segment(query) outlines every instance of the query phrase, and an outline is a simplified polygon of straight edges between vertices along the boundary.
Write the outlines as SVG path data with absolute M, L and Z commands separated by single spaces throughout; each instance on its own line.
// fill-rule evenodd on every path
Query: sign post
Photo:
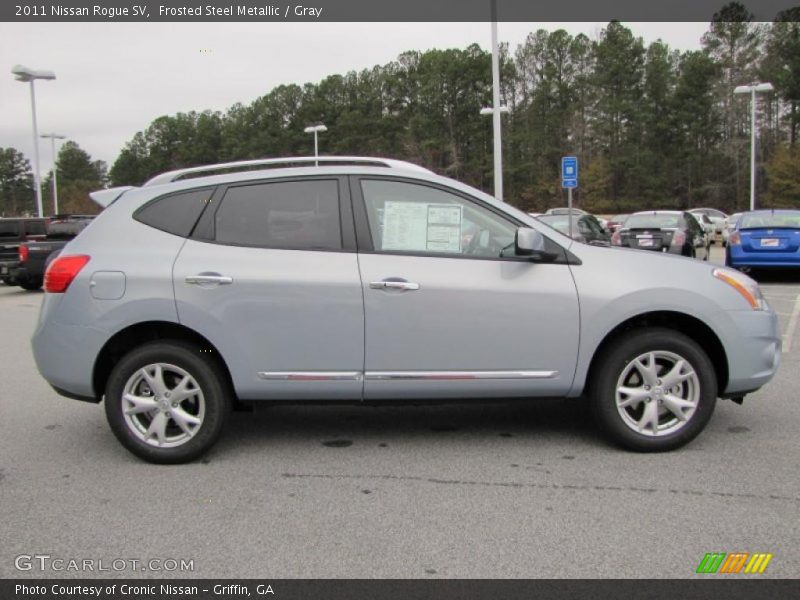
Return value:
M 578 187 L 578 161 L 577 157 L 571 156 L 562 157 L 562 188 L 568 189 L 568 232 L 571 240 L 572 236 L 573 223 L 572 219 L 573 189 Z

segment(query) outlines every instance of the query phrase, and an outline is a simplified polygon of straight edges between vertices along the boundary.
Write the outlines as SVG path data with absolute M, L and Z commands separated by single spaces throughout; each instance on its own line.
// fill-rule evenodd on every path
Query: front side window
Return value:
M 514 243 L 517 226 L 499 215 L 460 196 L 429 186 L 396 181 L 376 180 L 362 180 L 361 185 L 375 251 L 450 255 L 489 258 L 514 255 Z
M 227 191 L 215 216 L 216 241 L 228 244 L 287 249 L 314 250 L 342 250 L 338 181 L 334 180 L 306 180 L 304 181 L 275 182 L 233 187 Z

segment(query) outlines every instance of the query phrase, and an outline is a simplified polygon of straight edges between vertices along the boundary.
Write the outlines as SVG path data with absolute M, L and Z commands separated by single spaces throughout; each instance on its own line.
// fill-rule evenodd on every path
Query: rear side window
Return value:
M 134 216 L 136 220 L 160 230 L 183 237 L 188 237 L 211 197 L 214 189 L 199 189 L 160 197 L 148 203 L 137 211 Z
M 29 221 L 25 223 L 25 233 L 27 236 L 36 235 L 46 235 L 46 227 L 45 222 L 41 221 Z
M 276 182 L 235 187 L 228 190 L 215 216 L 216 241 L 228 244 L 287 249 L 312 250 L 342 250 L 338 180 L 306 180 L 304 181 Z

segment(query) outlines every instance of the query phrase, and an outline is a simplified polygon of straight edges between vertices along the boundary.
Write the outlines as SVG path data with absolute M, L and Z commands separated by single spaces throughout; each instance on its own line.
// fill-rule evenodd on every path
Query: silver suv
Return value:
M 691 441 L 707 424 L 718 397 L 738 400 L 769 382 L 779 365 L 781 344 L 775 313 L 764 300 L 756 283 L 740 272 L 670 255 L 587 245 L 573 241 L 530 216 L 475 189 L 410 164 L 381 159 L 341 158 L 249 161 L 182 170 L 160 175 L 138 188 L 116 188 L 91 194 L 106 209 L 50 264 L 33 349 L 40 373 L 62 396 L 104 403 L 109 424 L 125 448 L 151 462 L 174 463 L 192 460 L 213 446 L 233 404 L 272 401 L 352 401 L 586 396 L 604 432 L 619 445 L 638 451 L 668 451 Z

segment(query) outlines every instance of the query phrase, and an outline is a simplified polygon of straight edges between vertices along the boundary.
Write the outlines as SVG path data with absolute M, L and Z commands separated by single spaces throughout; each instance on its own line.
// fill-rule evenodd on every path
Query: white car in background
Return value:
M 742 212 L 738 212 L 733 214 L 726 218 L 722 233 L 723 241 L 723 246 L 727 246 L 728 240 L 731 233 L 735 228 L 739 219 L 743 213 Z
M 714 226 L 714 231 L 713 233 L 721 237 L 723 236 L 723 231 L 725 228 L 725 219 L 727 219 L 728 215 L 722 211 L 712 208 L 695 208 L 687 211 L 697 216 L 706 215 L 711 220 Z M 712 240 L 714 239 L 714 235 L 712 235 Z

